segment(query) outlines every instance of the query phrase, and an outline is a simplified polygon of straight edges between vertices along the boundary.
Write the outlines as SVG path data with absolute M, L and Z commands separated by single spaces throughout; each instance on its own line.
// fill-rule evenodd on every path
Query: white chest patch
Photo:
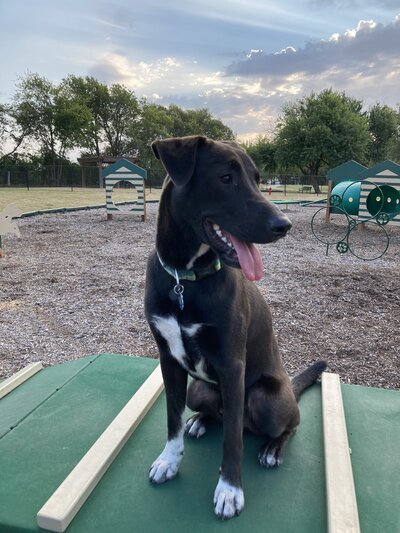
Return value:
M 210 379 L 205 369 L 205 362 L 203 358 L 198 359 L 192 369 L 189 368 L 189 364 L 182 338 L 182 332 L 190 338 L 194 338 L 203 325 L 203 324 L 194 323 L 189 326 L 180 326 L 178 322 L 174 316 L 163 317 L 157 316 L 153 316 L 152 321 L 155 327 L 167 343 L 171 354 L 192 376 L 209 382 L 215 383 L 215 381 Z
M 184 359 L 185 355 L 186 355 L 182 340 L 181 331 L 180 327 L 177 321 L 173 316 L 165 317 L 154 316 L 152 321 L 154 325 L 161 335 L 166 341 L 168 345 L 171 355 L 183 366 L 185 366 Z

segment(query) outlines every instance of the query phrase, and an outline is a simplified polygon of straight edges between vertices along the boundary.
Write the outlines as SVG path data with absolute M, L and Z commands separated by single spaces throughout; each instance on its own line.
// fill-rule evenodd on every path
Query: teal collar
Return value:
M 157 255 L 160 263 L 166 272 L 174 278 L 176 279 L 178 277 L 180 280 L 197 281 L 209 275 L 213 274 L 217 272 L 222 269 L 222 264 L 219 258 L 217 257 L 211 266 L 205 268 L 199 269 L 176 269 L 170 266 L 163 262 L 157 251 Z

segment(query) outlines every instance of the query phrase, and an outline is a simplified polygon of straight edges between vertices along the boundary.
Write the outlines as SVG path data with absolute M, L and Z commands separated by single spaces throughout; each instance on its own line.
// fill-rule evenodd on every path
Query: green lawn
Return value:
M 24 188 L 0 188 L 0 210 L 11 203 L 15 203 L 24 212 L 56 208 L 65 207 L 75 207 L 89 205 L 105 204 L 105 194 L 104 189 L 76 188 L 72 191 L 68 188 L 31 188 L 29 191 Z M 320 195 L 299 193 L 299 186 L 288 186 L 286 197 L 284 194 L 283 186 L 273 186 L 273 191 L 271 195 L 264 191 L 264 195 L 271 200 L 300 200 L 302 201 L 324 199 L 326 196 L 326 191 Z M 133 201 L 136 199 L 135 194 L 132 189 L 116 189 L 113 194 L 113 202 Z M 146 200 L 158 200 L 160 196 L 160 189 L 151 189 L 153 190 L 146 189 Z
M 31 188 L 29 191 L 24 188 L 0 188 L 0 210 L 10 203 L 15 203 L 24 212 L 55 208 L 64 207 L 74 207 L 90 205 L 106 204 L 105 191 L 102 189 L 76 188 L 72 191 L 68 188 Z M 136 200 L 136 194 L 130 189 L 116 189 L 113 194 L 113 201 L 117 202 Z M 158 200 L 160 195 L 160 189 L 152 189 L 152 192 L 146 189 L 146 200 Z

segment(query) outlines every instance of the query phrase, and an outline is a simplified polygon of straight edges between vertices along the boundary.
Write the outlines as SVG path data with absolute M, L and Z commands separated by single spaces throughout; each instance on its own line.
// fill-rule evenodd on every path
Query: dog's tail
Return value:
M 291 384 L 296 400 L 298 400 L 303 391 L 317 381 L 321 374 L 326 370 L 327 366 L 327 361 L 321 360 L 314 363 L 310 366 L 300 373 L 293 377 Z

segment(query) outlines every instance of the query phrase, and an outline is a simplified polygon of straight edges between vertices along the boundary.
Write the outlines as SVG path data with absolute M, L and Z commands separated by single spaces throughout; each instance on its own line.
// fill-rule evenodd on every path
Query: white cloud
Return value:
M 152 62 L 146 62 L 142 61 L 136 62 L 132 62 L 127 56 L 120 53 L 112 52 L 106 52 L 100 56 L 90 68 L 90 73 L 96 77 L 101 81 L 107 83 L 121 83 L 134 90 L 141 89 L 152 85 L 153 83 L 169 76 L 180 68 L 180 63 L 174 58 L 170 57 L 162 58 Z
M 227 75 L 252 76 L 286 76 L 299 72 L 314 75 L 325 71 L 337 66 L 343 69 L 363 68 L 366 64 L 372 61 L 383 61 L 388 65 L 393 62 L 397 62 L 400 54 L 400 20 L 397 16 L 394 21 L 387 25 L 379 24 L 371 20 L 361 20 L 355 29 L 348 30 L 342 35 L 335 33 L 327 40 L 322 40 L 305 43 L 305 47 L 296 49 L 290 46 L 276 53 L 261 53 L 253 54 L 228 66 Z
M 213 70 L 200 58 L 183 59 L 175 57 L 166 57 L 144 61 L 138 61 L 118 51 L 103 53 L 95 62 L 90 70 L 91 74 L 108 83 L 119 82 L 136 91 L 138 95 L 165 105 L 172 103 L 188 108 L 208 107 L 212 113 L 232 128 L 241 139 L 253 138 L 267 130 L 271 133 L 271 125 L 281 110 L 284 103 L 309 93 L 331 87 L 335 90 L 344 90 L 350 95 L 364 100 L 367 106 L 378 100 L 393 106 L 398 102 L 398 87 L 400 83 L 400 16 L 385 26 L 372 20 L 361 20 L 355 28 L 339 33 L 334 33 L 329 37 L 294 47 L 289 43 L 275 53 L 266 53 L 260 48 L 253 48 L 239 61 L 228 66 L 225 73 L 221 70 Z

